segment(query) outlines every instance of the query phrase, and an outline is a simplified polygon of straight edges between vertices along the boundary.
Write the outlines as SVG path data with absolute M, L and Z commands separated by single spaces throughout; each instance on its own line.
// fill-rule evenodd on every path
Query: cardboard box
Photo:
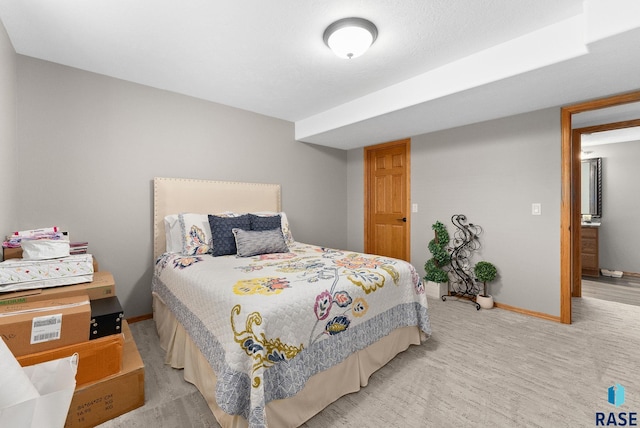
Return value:
M 5 305 L 55 299 L 81 295 L 86 295 L 92 300 L 115 296 L 115 282 L 111 273 L 102 271 L 104 272 L 94 272 L 93 277 L 93 281 L 79 284 L 21 291 L 0 293 L 0 306 Z
M 90 383 L 76 389 L 72 399 L 69 412 L 65 424 L 65 428 L 78 428 L 93 427 L 144 405 L 145 400 L 144 391 L 144 365 L 127 323 L 123 321 L 123 332 L 125 339 L 123 353 L 123 364 L 121 372 L 96 382 Z
M 88 297 L 84 295 L 48 300 L 0 306 L 0 335 L 15 357 L 88 341 L 90 324 L 90 306 Z
M 18 247 L 19 248 L 4 248 L 3 246 L 3 260 L 11 259 L 16 258 L 22 258 L 22 248 Z
M 23 366 L 27 366 L 70 356 L 77 352 L 79 358 L 76 377 L 76 387 L 83 385 L 87 383 L 97 381 L 109 376 L 120 372 L 122 368 L 122 361 L 124 341 L 124 336 L 120 333 L 81 343 L 32 354 L 25 355 L 17 358 L 18 362 Z
M 3 246 L 3 260 L 5 260 L 17 258 L 22 258 L 22 254 L 23 254 L 22 248 L 4 248 Z M 93 264 L 94 272 L 98 272 L 98 263 L 95 257 L 93 257 Z
M 121 332 L 121 326 L 124 314 L 121 304 L 116 296 L 103 299 L 95 300 L 91 302 L 91 317 L 90 338 L 91 340 Z

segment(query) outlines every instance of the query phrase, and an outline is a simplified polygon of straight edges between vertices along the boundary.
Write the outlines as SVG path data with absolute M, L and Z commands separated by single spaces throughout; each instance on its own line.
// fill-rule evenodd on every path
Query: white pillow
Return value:
M 181 253 L 183 248 L 182 237 L 182 230 L 180 225 L 178 213 L 177 214 L 169 215 L 164 218 L 165 233 L 166 247 L 165 251 L 171 253 Z

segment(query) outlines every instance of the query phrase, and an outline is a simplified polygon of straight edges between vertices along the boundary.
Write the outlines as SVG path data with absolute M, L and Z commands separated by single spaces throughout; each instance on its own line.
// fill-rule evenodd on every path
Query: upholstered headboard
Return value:
M 164 217 L 171 214 L 188 213 L 212 214 L 225 211 L 242 212 L 273 211 L 281 211 L 281 189 L 279 184 L 272 184 L 230 182 L 175 178 L 161 178 L 155 177 L 154 182 L 154 261 L 165 251 L 166 243 L 164 224 Z

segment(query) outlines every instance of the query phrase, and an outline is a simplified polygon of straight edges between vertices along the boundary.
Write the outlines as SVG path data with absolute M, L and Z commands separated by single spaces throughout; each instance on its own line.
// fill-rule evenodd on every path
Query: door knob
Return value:
M 408 218 L 405 217 L 401 218 L 397 219 L 397 220 L 405 222 L 408 220 L 406 219 Z

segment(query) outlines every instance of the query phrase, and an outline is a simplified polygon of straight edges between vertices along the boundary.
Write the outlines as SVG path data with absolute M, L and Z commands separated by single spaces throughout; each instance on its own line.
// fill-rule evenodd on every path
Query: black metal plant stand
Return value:
M 481 291 L 474 278 L 471 274 L 471 265 L 470 260 L 472 253 L 480 248 L 479 236 L 482 232 L 482 228 L 478 225 L 467 223 L 467 217 L 462 214 L 452 215 L 451 221 L 456 228 L 453 237 L 453 248 L 451 254 L 451 268 L 448 273 L 449 277 L 448 294 L 441 296 L 443 302 L 449 296 L 467 299 L 479 310 L 481 306 L 474 300 Z

